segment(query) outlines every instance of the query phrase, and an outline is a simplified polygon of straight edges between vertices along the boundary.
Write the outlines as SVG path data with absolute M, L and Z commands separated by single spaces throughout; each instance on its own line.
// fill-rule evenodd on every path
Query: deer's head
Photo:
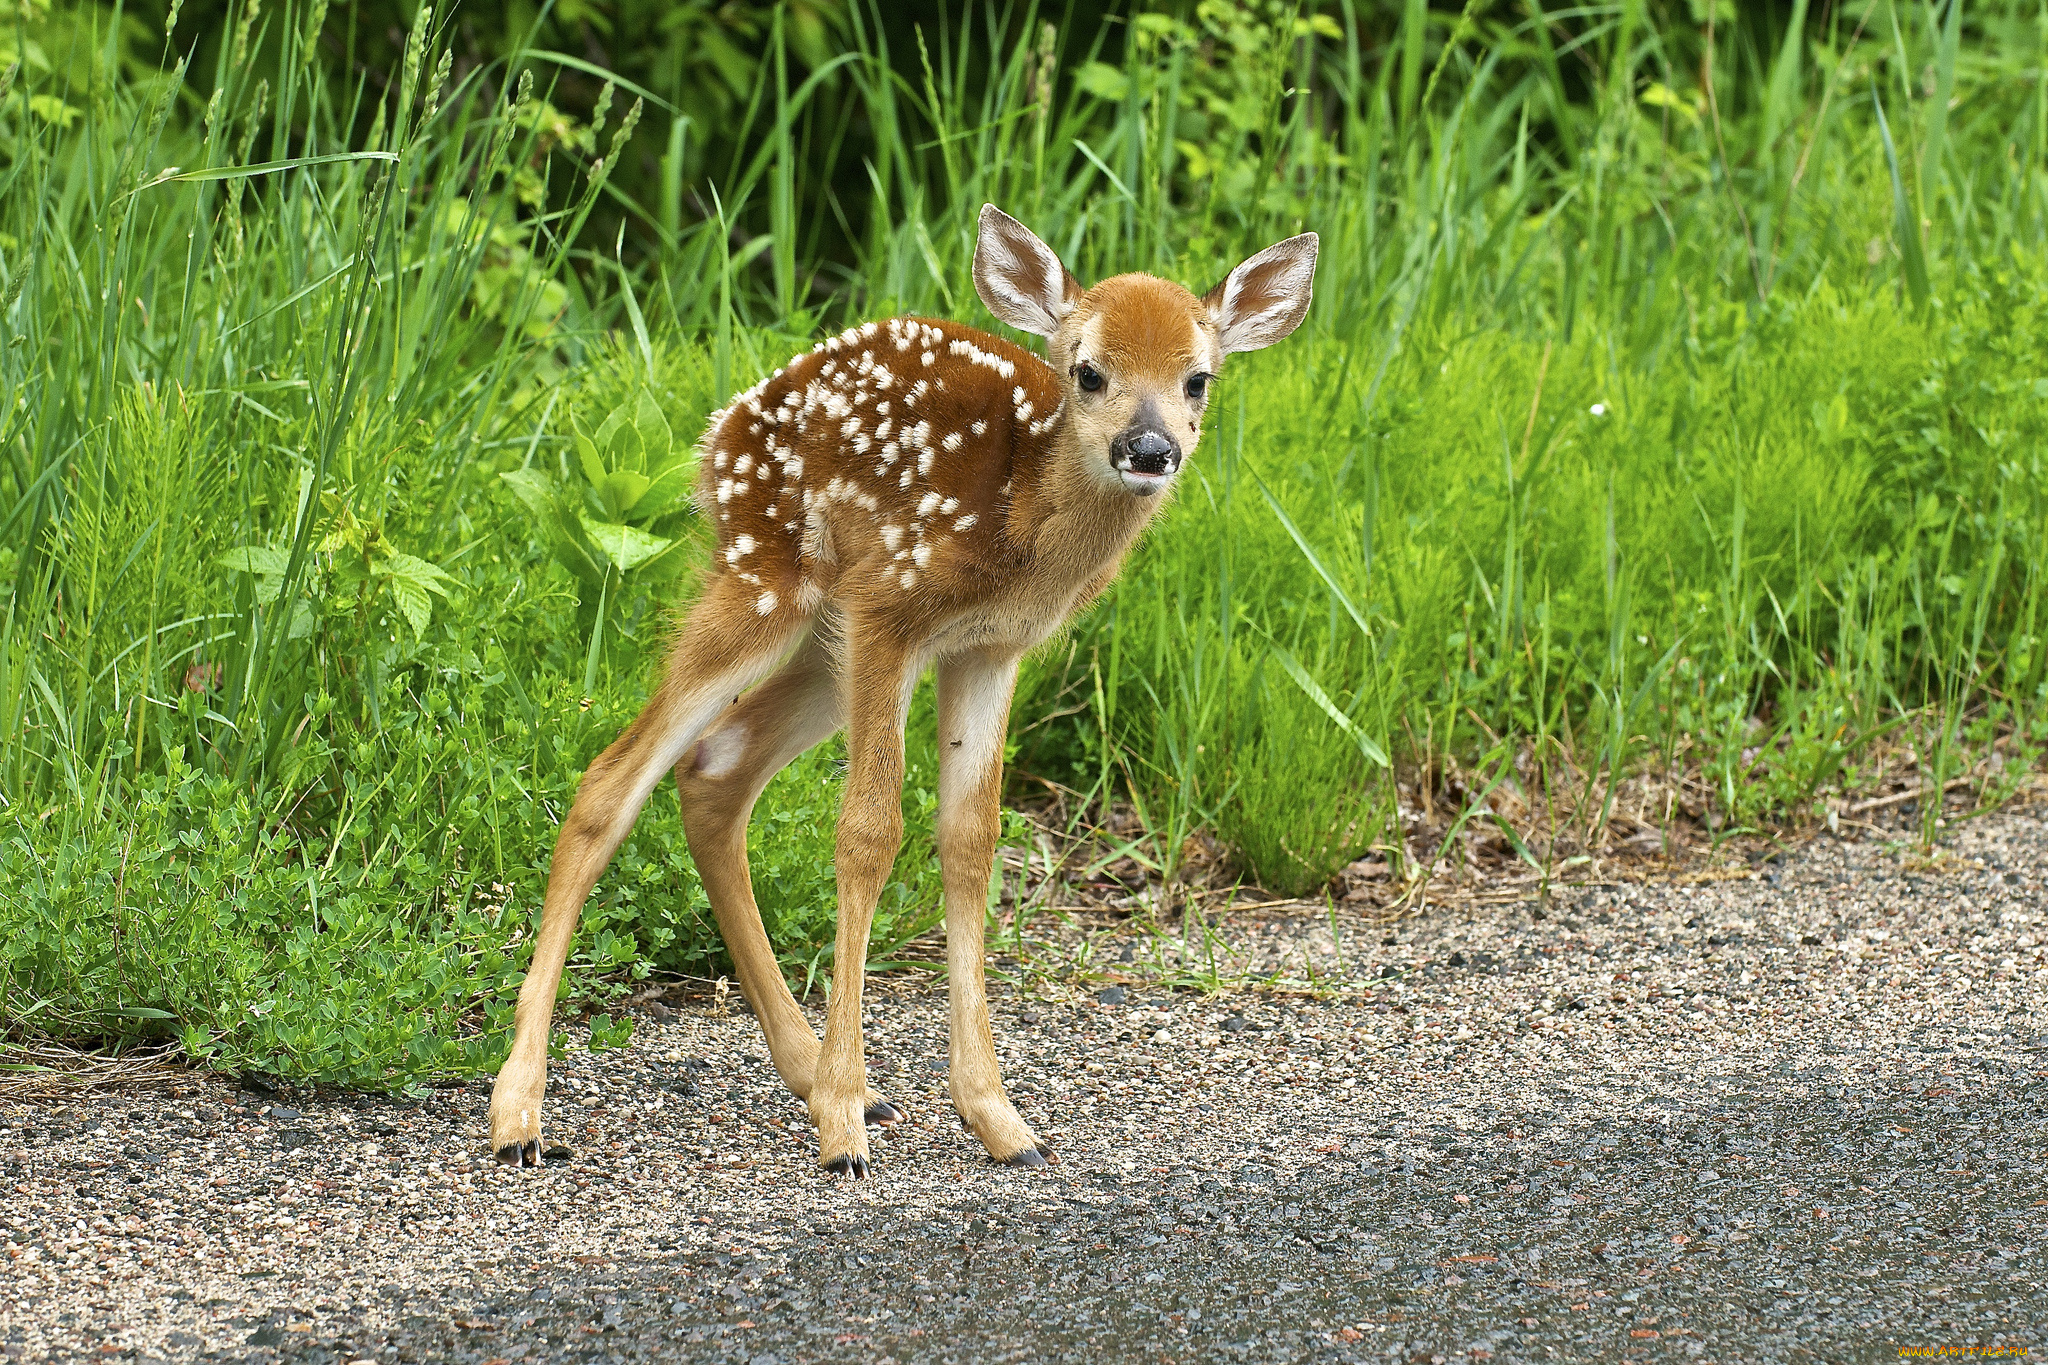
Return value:
M 1221 283 L 1199 298 L 1178 284 L 1142 273 L 1114 276 L 1084 290 L 1043 241 L 990 204 L 983 207 L 973 271 L 977 292 L 994 315 L 1015 328 L 1047 338 L 1050 363 L 1063 382 L 1063 441 L 1106 483 L 1149 498 L 1167 487 L 1198 441 L 1211 386 L 1228 354 L 1271 346 L 1295 330 L 1309 307 L 1319 238 L 1309 232 L 1268 247 L 1237 266 Z

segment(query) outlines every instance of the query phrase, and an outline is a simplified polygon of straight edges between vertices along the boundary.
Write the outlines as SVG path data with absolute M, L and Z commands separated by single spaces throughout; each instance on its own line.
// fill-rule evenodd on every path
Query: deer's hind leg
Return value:
M 491 1146 L 501 1163 L 537 1166 L 552 1008 L 571 940 L 588 894 L 638 816 L 653 788 L 737 695 L 772 670 L 808 622 L 793 606 L 762 612 L 754 588 L 723 578 L 712 581 L 682 627 L 665 679 L 640 715 L 586 770 L 558 836 L 551 862 L 541 924 L 517 1005 L 514 1043 L 494 1083 L 490 1106 Z
M 675 769 L 689 848 L 737 973 L 741 990 L 761 1026 L 777 1073 L 799 1099 L 809 1099 L 821 1045 L 781 974 L 752 892 L 745 839 L 752 808 L 769 781 L 799 755 L 836 732 L 844 723 L 844 707 L 828 648 L 815 635 L 773 676 L 726 709 Z M 864 1108 L 865 1122 L 889 1126 L 903 1117 L 899 1108 L 869 1089 Z

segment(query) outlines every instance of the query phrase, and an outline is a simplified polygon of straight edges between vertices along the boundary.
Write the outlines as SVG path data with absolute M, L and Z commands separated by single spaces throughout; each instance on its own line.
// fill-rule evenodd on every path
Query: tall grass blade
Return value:
M 1881 96 L 1873 89 L 1873 105 L 1889 175 L 1893 202 L 1893 232 L 1895 245 L 1900 252 L 1906 289 L 1916 311 L 1925 311 L 1931 292 L 1922 240 L 1920 218 L 1903 180 L 1899 159 L 1884 112 Z

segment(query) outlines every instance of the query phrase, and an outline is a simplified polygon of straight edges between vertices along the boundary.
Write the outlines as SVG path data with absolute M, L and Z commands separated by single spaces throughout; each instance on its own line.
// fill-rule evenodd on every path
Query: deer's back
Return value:
M 792 360 L 711 419 L 702 447 L 701 504 L 718 530 L 717 568 L 758 589 L 756 607 L 763 615 L 792 606 L 807 613 L 835 593 L 908 594 L 934 605 L 972 594 L 991 567 L 1019 551 L 1005 535 L 1013 488 L 1042 470 L 1058 413 L 1060 386 L 1044 360 L 1007 341 L 956 323 L 897 317 L 851 329 Z

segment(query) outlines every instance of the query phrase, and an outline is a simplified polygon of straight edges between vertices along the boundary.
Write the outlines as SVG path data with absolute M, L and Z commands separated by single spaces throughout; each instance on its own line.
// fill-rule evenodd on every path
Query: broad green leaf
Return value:
M 601 482 L 605 472 L 605 463 L 594 442 L 580 431 L 575 432 L 574 441 L 580 466 L 587 479 L 594 484 Z
M 696 465 L 694 460 L 687 458 L 671 464 L 656 475 L 634 505 L 633 515 L 637 519 L 643 521 L 663 513 L 680 500 L 686 500 L 695 481 Z
M 602 583 L 608 570 L 605 555 L 587 532 L 582 515 L 559 503 L 551 507 L 541 526 L 552 554 L 582 584 L 596 590 Z
M 638 431 L 628 422 L 622 422 L 611 437 L 609 443 L 601 446 L 608 468 L 615 472 L 620 471 L 642 472 L 645 465 L 644 452 Z
M 666 464 L 673 446 L 673 433 L 652 394 L 643 387 L 638 393 L 633 419 L 634 426 L 641 446 L 642 462 L 638 467 L 642 471 L 659 470 Z
M 629 572 L 673 544 L 670 540 L 650 535 L 632 526 L 600 522 L 584 517 L 583 530 L 598 548 L 622 573 Z
M 601 484 L 605 476 L 606 469 L 603 457 L 600 452 L 602 443 L 607 439 L 605 427 L 601 426 L 596 438 L 587 437 L 572 416 L 571 423 L 580 464 L 586 479 L 593 486 Z
M 598 485 L 599 497 L 610 519 L 622 519 L 631 511 L 651 482 L 646 476 L 628 469 L 616 468 Z
M 668 579 L 688 565 L 690 558 L 687 552 L 688 542 L 681 537 L 668 542 L 667 546 L 642 562 L 636 570 L 636 578 L 643 583 L 658 583 Z
M 1075 74 L 1075 84 L 1084 92 L 1099 99 L 1115 102 L 1122 101 L 1128 92 L 1128 76 L 1117 67 L 1101 62 L 1088 62 L 1080 67 Z
M 632 464 L 620 457 L 637 448 L 637 434 L 631 432 L 626 411 L 622 406 L 609 413 L 594 434 L 593 441 L 606 469 L 632 468 Z M 601 482 L 601 475 L 590 475 L 593 483 Z M 627 441 L 633 442 L 631 448 L 626 445 Z
M 241 547 L 228 551 L 216 562 L 232 571 L 265 576 L 281 576 L 286 572 L 289 556 L 282 550 L 259 547 Z
M 431 610 L 430 600 L 425 589 L 409 579 L 394 577 L 389 584 L 392 597 L 414 631 L 416 639 L 422 637 L 430 618 Z
M 541 470 L 527 468 L 503 472 L 500 477 L 535 517 L 548 517 L 556 505 L 558 493 L 554 480 Z
M 384 566 L 393 577 L 411 582 L 423 590 L 447 595 L 446 585 L 456 581 L 450 574 L 429 562 L 409 554 L 393 552 Z

